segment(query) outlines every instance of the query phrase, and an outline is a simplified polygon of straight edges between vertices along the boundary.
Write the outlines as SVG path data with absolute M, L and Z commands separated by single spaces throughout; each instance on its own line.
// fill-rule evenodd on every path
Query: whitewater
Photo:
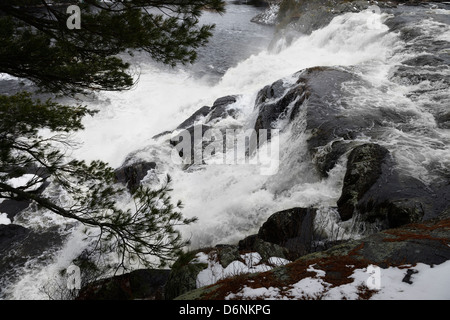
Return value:
M 345 171 L 345 158 L 338 162 L 325 180 L 308 171 L 309 164 L 302 162 L 304 151 L 290 148 L 292 139 L 296 139 L 298 145 L 306 144 L 307 134 L 297 134 L 289 125 L 279 124 L 283 129 L 280 134 L 280 166 L 275 175 L 261 175 L 258 165 L 213 165 L 185 170 L 171 161 L 171 148 L 166 136 L 154 139 L 155 135 L 174 129 L 202 106 L 211 106 L 216 99 L 228 95 L 240 95 L 233 106 L 238 112 L 236 118 L 224 118 L 214 125 L 221 127 L 251 128 L 257 114 L 255 99 L 259 90 L 279 79 L 290 82 L 294 73 L 306 68 L 318 66 L 336 66 L 358 74 L 375 88 L 361 92 L 356 105 L 363 108 L 366 98 L 385 106 L 403 104 L 420 115 L 417 125 L 432 129 L 434 134 L 415 136 L 395 128 L 385 137 L 384 144 L 397 146 L 413 153 L 420 149 L 420 155 L 414 154 L 401 162 L 405 169 L 415 171 L 418 178 L 429 179 L 422 164 L 434 162 L 437 166 L 450 167 L 449 130 L 438 130 L 428 111 L 411 103 L 407 93 L 426 83 L 415 85 L 394 83 L 388 79 L 395 67 L 402 61 L 418 56 L 420 52 L 405 50 L 407 43 L 383 23 L 392 15 L 369 10 L 337 16 L 327 26 L 308 35 L 300 35 L 288 46 L 282 38 L 268 49 L 274 33 L 272 27 L 251 25 L 250 19 L 257 9 L 246 6 L 229 4 L 227 13 L 220 17 L 207 12 L 200 22 L 214 21 L 217 25 L 211 48 L 206 47 L 200 54 L 200 64 L 171 69 L 153 62 L 147 57 L 137 54 L 133 66 L 139 74 L 139 80 L 133 89 L 123 92 L 101 92 L 82 103 L 100 112 L 84 121 L 85 129 L 72 137 L 80 145 L 69 154 L 75 158 L 89 161 L 99 159 L 116 168 L 127 162 L 143 160 L 156 162 L 157 168 L 146 180 L 150 185 L 159 183 L 168 172 L 173 179 L 171 198 L 184 202 L 183 213 L 185 217 L 199 217 L 197 222 L 181 229 L 184 237 L 191 239 L 190 249 L 234 242 L 256 232 L 261 225 L 272 213 L 289 208 L 314 206 L 320 208 L 317 220 L 325 230 L 342 229 L 342 237 L 359 237 L 353 230 L 352 221 L 340 222 L 338 214 L 332 209 L 340 195 Z M 89 244 L 82 227 L 73 227 L 64 246 L 28 263 L 17 281 L 8 284 L 6 299 L 48 299 L 48 295 L 42 289 L 59 271 L 65 269 Z M 35 228 L 51 225 L 65 226 L 68 222 L 49 213 L 35 217 L 30 209 L 19 221 L 26 227 Z M 450 29 L 448 25 L 431 23 L 418 26 L 437 39 L 449 39 Z M 437 151 L 429 146 L 434 142 L 445 145 Z M 233 53 L 220 48 L 230 46 L 237 39 Z M 412 144 L 417 137 L 428 143 Z M 6 223 L 7 218 L 0 216 L 0 223 Z M 349 86 L 348 90 L 365 90 Z M 449 14 L 448 10 L 442 10 L 441 14 Z M 438 34 L 432 31 L 438 27 Z
M 90 160 L 101 159 L 118 168 L 132 152 L 134 158 L 156 162 L 160 174 L 170 173 L 173 179 L 173 198 L 182 200 L 185 206 L 183 212 L 186 217 L 198 216 L 199 222 L 185 230 L 194 247 L 231 242 L 249 234 L 273 212 L 290 207 L 334 203 L 340 194 L 339 185 L 344 173 L 344 166 L 338 167 L 330 178 L 324 181 L 306 180 L 299 184 L 294 181 L 286 181 L 293 172 L 288 172 L 271 177 L 261 176 L 256 166 L 229 166 L 221 165 L 206 167 L 196 171 L 184 171 L 171 163 L 169 146 L 161 139 L 155 140 L 151 137 L 167 130 L 171 130 L 202 106 L 211 105 L 219 97 L 236 94 L 241 95 L 235 106 L 240 111 L 237 119 L 223 119 L 223 127 L 238 126 L 249 127 L 254 120 L 254 102 L 257 92 L 266 85 L 308 67 L 337 65 L 341 66 L 364 65 L 368 76 L 375 81 L 382 81 L 396 45 L 400 45 L 393 34 L 387 34 L 387 26 L 382 23 L 388 15 L 375 15 L 370 11 L 354 14 L 349 14 L 338 17 L 327 27 L 308 36 L 301 37 L 290 46 L 284 48 L 282 41 L 274 51 L 264 50 L 251 56 L 228 70 L 218 82 L 211 85 L 184 70 L 174 70 L 170 72 L 153 64 L 143 65 L 138 87 L 128 92 L 101 95 L 109 104 L 101 108 L 101 113 L 85 122 L 86 129 L 79 135 L 78 140 L 83 141 L 83 146 L 75 152 L 74 156 Z M 296 185 L 289 189 L 288 184 Z

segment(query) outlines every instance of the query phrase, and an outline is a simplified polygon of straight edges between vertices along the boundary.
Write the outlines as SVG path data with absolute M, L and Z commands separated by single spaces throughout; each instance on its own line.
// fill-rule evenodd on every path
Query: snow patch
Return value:
M 208 265 L 204 270 L 200 271 L 197 276 L 196 283 L 197 288 L 213 284 L 220 280 L 242 274 L 265 272 L 270 270 L 274 267 L 281 266 L 290 262 L 291 261 L 278 257 L 269 257 L 267 264 L 261 263 L 262 258 L 258 252 L 252 252 L 240 255 L 242 261 L 237 260 L 233 261 L 224 268 L 220 263 L 216 252 L 212 252 L 208 254 L 200 251 L 190 263 L 204 263 Z
M 8 218 L 6 213 L 1 213 L 0 211 L 0 225 L 6 225 L 11 224 L 11 220 Z
M 26 191 L 34 191 L 38 189 L 42 184 L 42 182 L 36 182 L 42 179 L 38 176 L 33 174 L 25 174 L 21 176 L 16 178 L 12 178 L 6 181 L 6 185 L 7 184 L 14 188 L 19 188 L 28 187 L 23 190 Z
M 409 266 L 391 267 L 384 269 L 379 268 L 380 284 L 379 288 L 371 291 L 370 300 L 446 300 L 450 299 L 450 260 L 439 265 L 431 266 L 426 264 L 420 263 L 414 266 Z M 270 299 L 283 300 L 290 299 L 295 300 L 304 299 L 341 300 L 343 299 L 352 300 L 360 299 L 362 293 L 369 288 L 367 287 L 368 281 L 373 274 L 369 273 L 375 266 L 368 266 L 367 268 L 355 269 L 349 278 L 354 278 L 353 282 L 334 287 L 322 279 L 326 274 L 324 270 L 315 269 L 312 265 L 306 270 L 317 274 L 313 277 L 306 277 L 295 283 L 286 287 L 280 288 L 268 287 L 252 288 L 245 286 L 239 291 L 235 293 L 231 293 L 224 299 Z M 409 269 L 414 271 L 409 283 L 403 280 Z

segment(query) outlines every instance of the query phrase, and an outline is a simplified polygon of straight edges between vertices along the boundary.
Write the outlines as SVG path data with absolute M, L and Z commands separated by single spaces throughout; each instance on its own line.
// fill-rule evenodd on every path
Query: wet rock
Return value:
M 124 165 L 116 170 L 115 173 L 117 182 L 121 183 L 127 186 L 128 190 L 133 194 L 139 186 L 143 178 L 147 175 L 149 170 L 152 170 L 156 168 L 156 162 L 140 161 Z
M 293 208 L 275 213 L 269 217 L 259 230 L 258 234 L 258 238 L 264 241 L 276 244 L 287 249 L 291 254 L 298 257 L 310 252 L 311 252 L 311 242 L 313 238 L 314 230 L 313 222 L 316 212 L 316 208 Z
M 168 278 L 170 270 L 139 269 L 125 274 L 93 282 L 82 288 L 81 289 L 76 300 L 134 300 L 138 299 L 151 300 L 164 300 L 164 288 Z
M 274 129 L 278 127 L 275 122 L 281 119 L 288 117 L 288 113 L 292 111 L 295 108 L 299 108 L 308 95 L 305 89 L 303 82 L 293 86 L 287 86 L 281 79 L 270 85 L 265 87 L 259 91 L 256 100 L 256 106 L 259 111 L 254 127 L 257 132 L 261 129 Z M 293 105 L 290 103 L 296 103 Z
M 232 245 L 216 245 L 217 252 L 219 261 L 223 268 L 225 268 L 232 262 L 240 259 L 239 249 L 238 246 Z
M 438 124 L 439 127 L 443 129 L 450 129 L 450 112 L 442 112 L 436 116 L 436 120 Z
M 235 95 L 228 95 L 230 96 L 225 96 L 217 99 L 213 104 L 213 105 L 210 110 L 211 110 L 207 117 L 206 123 L 211 123 L 225 118 L 229 116 L 234 117 L 235 117 L 236 113 L 236 109 L 232 108 L 230 108 L 230 105 L 234 104 L 239 96 Z
M 353 149 L 348 158 L 346 174 L 344 178 L 343 189 L 341 196 L 337 202 L 339 213 L 343 221 L 350 219 L 353 215 L 358 204 L 358 202 L 380 177 L 382 173 L 382 164 L 389 153 L 387 149 L 376 144 L 364 144 Z
M 366 193 L 357 204 L 357 210 L 364 220 L 370 223 L 380 223 L 379 228 L 392 228 L 401 226 L 405 224 L 427 220 L 435 218 L 444 210 L 450 206 L 450 194 L 450 185 L 435 184 L 430 186 L 415 178 L 392 169 L 393 167 L 388 163 L 382 164 L 382 174 L 379 178 Z
M 329 171 L 334 168 L 340 159 L 351 147 L 354 143 L 347 141 L 342 140 L 338 140 L 332 142 L 316 153 L 314 157 L 314 161 L 317 169 L 319 173 L 322 177 L 328 177 Z
M 427 54 L 423 55 L 421 55 L 417 57 L 409 59 L 403 62 L 403 64 L 413 66 L 437 66 L 445 64 L 445 61 L 442 59 L 433 55 Z
M 25 167 L 20 167 L 8 168 L 4 169 L 11 177 L 18 178 L 25 174 L 38 176 L 42 181 L 39 187 L 29 192 L 35 195 L 40 195 L 50 184 L 48 181 L 50 174 L 46 168 L 34 165 L 30 165 Z M 8 217 L 11 221 L 14 221 L 14 217 L 24 210 L 28 208 L 33 201 L 21 199 L 6 199 L 0 203 L 0 213 L 6 213 Z
M 240 241 L 238 246 L 240 251 L 245 252 L 255 252 L 259 253 L 261 257 L 263 262 L 266 262 L 269 258 L 273 257 L 277 257 L 285 259 L 292 259 L 291 254 L 288 249 L 276 244 L 265 241 L 259 238 L 257 234 L 246 237 Z
M 171 300 L 178 296 L 182 294 L 190 291 L 196 289 L 197 285 L 196 281 L 198 273 L 207 267 L 207 264 L 203 263 L 192 263 L 192 261 L 200 250 L 195 250 L 197 251 L 190 252 L 179 258 L 173 265 L 166 284 L 165 287 L 165 300 Z
M 209 106 L 204 106 L 192 114 L 189 118 L 184 121 L 176 128 L 177 130 L 181 129 L 185 129 L 195 124 L 195 122 L 202 118 L 207 116 L 210 113 L 211 109 Z
M 278 14 L 279 8 L 279 3 L 275 4 L 270 4 L 268 8 L 263 12 L 257 15 L 251 19 L 251 23 L 252 22 L 264 25 L 272 26 L 276 25 L 277 21 Z
M 21 212 L 29 207 L 31 203 L 31 201 L 27 200 L 15 200 L 7 199 L 0 203 L 0 212 L 2 213 L 6 213 L 8 218 L 12 221 L 13 221 L 15 216 Z
M 309 133 L 307 147 L 309 154 L 316 162 L 318 174 L 322 177 L 327 177 L 328 171 L 332 169 L 342 155 L 347 151 L 349 146 L 345 143 L 337 142 L 327 149 L 326 146 L 338 140 L 350 140 L 354 138 L 363 130 L 371 128 L 379 115 L 367 111 L 367 115 L 350 114 L 345 111 L 348 107 L 346 101 L 340 98 L 349 94 L 343 92 L 342 85 L 348 81 L 362 81 L 361 85 L 370 85 L 364 82 L 355 75 L 343 70 L 330 67 L 316 67 L 303 70 L 294 75 L 295 82 L 279 80 L 261 90 L 258 94 L 255 103 L 258 113 L 254 126 L 255 130 L 265 129 L 269 130 L 276 129 L 282 130 L 289 124 L 293 124 L 292 130 L 297 130 Z M 294 132 L 295 135 L 302 132 Z
M 346 174 L 344 180 L 341 196 L 337 202 L 339 214 L 344 221 L 357 216 L 363 221 L 370 223 L 376 223 L 381 228 L 392 228 L 401 226 L 406 224 L 436 217 L 449 206 L 448 186 L 437 184 L 433 186 L 429 186 L 413 177 L 401 172 L 396 169 L 395 162 L 387 149 L 376 144 L 363 144 L 353 149 L 348 158 Z
M 193 164 L 203 164 L 203 152 L 204 148 L 208 145 L 207 141 L 202 141 L 205 134 L 212 126 L 201 124 L 196 124 L 185 129 L 180 132 L 172 137 L 169 143 L 176 148 L 180 157 L 184 162 L 185 165 L 184 168 L 189 168 Z
M 173 136 L 169 136 L 179 130 L 185 130 L 189 132 L 193 138 L 194 134 L 193 133 L 195 127 L 203 126 L 202 134 L 209 129 L 210 129 L 213 124 L 229 116 L 234 117 L 236 116 L 237 110 L 229 106 L 237 101 L 238 95 L 230 95 L 219 98 L 213 102 L 213 106 L 204 106 L 197 110 L 189 117 L 177 126 L 176 130 L 170 130 L 164 131 L 152 137 L 152 139 L 157 139 L 168 135 L 171 139 L 170 143 L 174 146 L 178 144 L 178 138 L 180 134 Z

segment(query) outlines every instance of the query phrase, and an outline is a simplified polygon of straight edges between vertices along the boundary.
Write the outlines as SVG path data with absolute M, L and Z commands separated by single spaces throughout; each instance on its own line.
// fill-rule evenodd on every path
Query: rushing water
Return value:
M 101 159 L 118 168 L 129 157 L 157 162 L 157 176 L 163 177 L 168 171 L 173 177 L 173 198 L 184 202 L 184 216 L 200 218 L 197 223 L 182 229 L 184 236 L 191 239 L 192 247 L 211 246 L 221 243 L 232 243 L 254 233 L 270 214 L 287 208 L 315 206 L 321 208 L 318 219 L 327 218 L 322 221 L 325 229 L 340 228 L 349 231 L 349 223 L 342 223 L 332 209 L 340 195 L 345 168 L 345 159 L 341 160 L 330 173 L 328 178 L 322 179 L 308 171 L 309 165 L 304 157 L 307 135 L 288 126 L 280 135 L 280 166 L 275 175 L 261 175 L 258 165 L 206 165 L 194 170 L 183 170 L 170 159 L 171 149 L 166 139 L 151 139 L 155 135 L 174 128 L 202 106 L 210 106 L 217 98 L 232 94 L 241 95 L 233 107 L 238 110 L 237 118 L 225 118 L 215 126 L 222 127 L 251 128 L 255 119 L 255 99 L 257 92 L 265 86 L 283 77 L 288 83 L 292 74 L 305 68 L 317 66 L 340 66 L 359 75 L 371 84 L 370 88 L 352 87 L 351 82 L 346 88 L 353 99 L 351 104 L 356 112 L 370 101 L 370 107 L 382 107 L 414 113 L 410 125 L 416 129 L 410 130 L 393 126 L 378 137 L 378 142 L 397 152 L 400 165 L 424 181 L 434 179 L 429 170 L 430 163 L 439 177 L 447 176 L 450 165 L 450 134 L 448 129 L 437 128 L 433 116 L 434 108 L 448 108 L 449 98 L 448 86 L 419 80 L 413 83 L 393 82 L 392 74 L 402 61 L 416 57 L 426 51 L 426 43 L 450 41 L 449 10 L 416 8 L 404 9 L 406 17 L 415 16 L 420 10 L 420 22 L 408 25 L 424 35 L 415 43 L 411 43 L 398 32 L 389 32 L 389 27 L 384 23 L 393 13 L 376 14 L 370 11 L 344 14 L 335 18 L 328 26 L 309 35 L 300 37 L 287 47 L 280 41 L 273 51 L 266 50 L 273 34 L 272 28 L 251 23 L 250 19 L 259 12 L 259 8 L 229 3 L 226 15 L 220 16 L 205 12 L 202 22 L 217 23 L 215 34 L 208 46 L 199 52 L 199 60 L 194 66 L 171 69 L 154 63 L 139 54 L 134 64 L 141 74 L 136 88 L 126 92 L 101 93 L 94 99 L 87 102 L 90 107 L 101 110 L 99 114 L 85 121 L 86 129 L 73 138 L 83 143 L 72 155 L 87 160 Z M 67 267 L 86 245 L 82 233 L 74 229 L 68 242 L 46 267 L 37 262 L 29 264 L 20 280 L 10 287 L 8 298 L 47 298 L 39 288 L 61 268 Z M 31 227 L 42 226 L 49 221 L 54 224 L 63 223 L 60 219 L 45 215 L 39 218 L 23 218 L 21 222 Z M 413 94 L 427 85 L 437 89 L 422 95 Z M 449 69 L 435 70 L 448 78 Z M 418 41 L 423 41 L 423 47 L 418 46 Z

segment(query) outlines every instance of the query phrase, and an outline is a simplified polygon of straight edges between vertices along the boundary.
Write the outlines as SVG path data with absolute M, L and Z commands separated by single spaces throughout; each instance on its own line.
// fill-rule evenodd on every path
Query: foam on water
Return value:
M 227 126 L 226 121 L 234 121 L 233 125 L 244 129 L 252 126 L 255 117 L 254 102 L 257 91 L 283 77 L 289 82 L 292 74 L 304 68 L 318 66 L 358 66 L 353 71 L 360 74 L 376 88 L 358 96 L 361 101 L 354 101 L 355 108 L 365 106 L 364 99 L 371 99 L 372 105 L 389 103 L 391 108 L 406 108 L 419 115 L 415 120 L 432 127 L 431 118 L 417 106 L 413 105 L 403 94 L 409 90 L 408 86 L 394 85 L 387 79 L 392 66 L 399 62 L 394 53 L 405 45 L 383 23 L 389 16 L 366 11 L 338 16 L 329 25 L 306 36 L 302 36 L 287 47 L 278 46 L 278 52 L 265 51 L 258 52 L 228 70 L 219 82 L 213 83 L 194 77 L 188 70 L 168 69 L 150 62 L 142 66 L 142 74 L 136 87 L 127 92 L 99 93 L 97 102 L 93 102 L 88 106 L 101 110 L 96 116 L 85 120 L 85 129 L 74 137 L 84 144 L 72 153 L 75 157 L 89 160 L 100 159 L 115 167 L 119 167 L 131 152 L 135 157 L 157 162 L 158 173 L 161 177 L 168 172 L 173 176 L 173 199 L 184 202 L 183 214 L 187 217 L 199 217 L 198 223 L 182 228 L 183 235 L 192 240 L 192 247 L 211 246 L 221 243 L 231 243 L 255 232 L 269 215 L 277 211 L 293 207 L 322 206 L 318 218 L 325 231 L 342 228 L 341 234 L 347 233 L 346 225 L 338 225 L 338 216 L 328 208 L 334 205 L 340 195 L 345 168 L 345 160 L 339 161 L 326 179 L 318 179 L 309 169 L 310 164 L 304 159 L 305 153 L 299 146 L 306 143 L 307 136 L 304 132 L 294 136 L 288 126 L 280 135 L 280 166 L 276 175 L 262 176 L 258 165 L 209 165 L 193 170 L 185 171 L 171 161 L 170 154 L 171 149 L 165 139 L 154 140 L 150 137 L 166 130 L 172 130 L 195 111 L 205 105 L 211 106 L 215 99 L 230 94 L 242 95 L 234 106 L 239 110 L 237 120 L 224 119 L 222 125 Z M 25 277 L 11 288 L 11 297 L 37 299 L 48 298 L 37 289 L 81 252 L 86 244 L 82 239 L 81 229 L 74 229 L 72 236 L 50 266 L 30 269 Z M 450 158 L 448 148 L 421 148 L 425 139 L 441 141 L 449 138 L 448 131 L 435 130 L 436 136 L 428 136 L 417 143 L 425 162 L 440 159 L 440 165 L 447 165 Z M 383 142 L 403 149 L 413 145 L 419 135 L 404 132 L 394 126 Z M 387 89 L 393 100 L 381 98 Z M 417 161 L 411 161 L 411 169 L 418 168 Z M 290 148 L 294 138 L 296 149 Z M 410 148 L 413 153 L 419 149 Z M 403 161 L 410 161 L 407 155 Z M 439 37 L 446 37 L 446 32 Z
M 210 85 L 206 82 L 196 78 L 185 70 L 170 70 L 150 62 L 142 67 L 139 83 L 134 89 L 124 92 L 99 94 L 100 103 L 91 107 L 100 108 L 100 114 L 85 121 L 86 130 L 78 134 L 78 139 L 84 143 L 75 156 L 87 159 L 102 159 L 114 166 L 120 166 L 127 154 L 149 144 L 151 137 L 165 130 L 172 130 L 187 117 L 204 105 L 211 105 L 216 98 L 231 94 L 253 94 L 264 86 L 307 67 L 339 65 L 351 65 L 376 60 L 384 60 L 390 53 L 390 46 L 395 40 L 395 36 L 386 34 L 387 28 L 382 22 L 388 15 L 374 15 L 368 11 L 355 14 L 347 14 L 336 18 L 326 27 L 309 36 L 301 37 L 290 46 L 276 53 L 266 50 L 256 53 L 227 71 L 219 83 Z M 242 105 L 243 108 L 253 108 L 253 105 Z

